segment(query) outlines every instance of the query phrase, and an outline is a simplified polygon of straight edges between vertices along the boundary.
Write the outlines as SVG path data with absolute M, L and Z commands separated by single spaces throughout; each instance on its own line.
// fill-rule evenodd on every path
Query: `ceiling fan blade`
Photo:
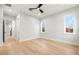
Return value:
M 42 13 L 44 13 L 44 11 L 40 9 L 38 10 Z
M 13 6 L 10 4 L 9 4 L 3 4 L 9 7 Z
M 40 4 L 36 7 L 39 8 L 44 4 Z
M 31 11 L 33 10 L 38 8 L 29 8 L 30 12 Z

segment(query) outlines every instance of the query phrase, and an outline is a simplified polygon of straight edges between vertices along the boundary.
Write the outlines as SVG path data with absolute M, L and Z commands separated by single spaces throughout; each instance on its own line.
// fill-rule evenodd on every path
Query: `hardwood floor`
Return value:
M 3 55 L 68 55 L 75 54 L 79 54 L 79 46 L 72 45 L 68 44 L 65 44 L 60 42 L 56 42 L 51 40 L 43 39 L 35 39 L 27 41 L 21 42 L 18 41 L 13 38 L 9 38 L 11 39 L 7 40 L 6 44 L 5 42 L 4 44 L 1 48 L 0 46 L 0 54 Z

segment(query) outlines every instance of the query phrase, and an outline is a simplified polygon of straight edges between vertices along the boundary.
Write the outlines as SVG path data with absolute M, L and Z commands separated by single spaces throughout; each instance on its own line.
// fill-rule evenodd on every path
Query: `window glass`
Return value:
M 73 16 L 67 16 L 65 19 L 65 32 L 68 33 L 74 33 L 75 25 Z

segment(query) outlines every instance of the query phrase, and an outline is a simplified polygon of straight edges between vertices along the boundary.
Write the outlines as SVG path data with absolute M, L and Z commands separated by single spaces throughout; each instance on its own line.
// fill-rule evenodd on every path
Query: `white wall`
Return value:
M 17 31 L 16 29 L 17 34 L 16 32 L 17 36 L 17 39 L 21 40 L 25 40 L 37 38 L 39 34 L 39 20 L 38 19 L 24 14 L 20 13 L 17 17 L 16 21 L 16 25 Z
M 58 13 L 54 15 L 52 15 L 41 20 L 44 21 L 45 19 L 45 26 L 46 32 L 45 33 L 41 33 L 40 36 L 43 38 L 56 39 L 54 40 L 64 41 L 62 42 L 66 41 L 72 43 L 78 43 L 79 45 L 79 7 L 76 7 L 62 12 L 60 13 Z M 64 17 L 68 15 L 71 15 L 75 17 L 77 19 L 75 19 L 77 23 L 75 24 L 77 24 L 76 27 L 77 29 L 76 34 L 64 34 L 64 20 L 65 18 Z
M 0 44 L 3 40 L 3 10 L 1 4 L 0 7 Z

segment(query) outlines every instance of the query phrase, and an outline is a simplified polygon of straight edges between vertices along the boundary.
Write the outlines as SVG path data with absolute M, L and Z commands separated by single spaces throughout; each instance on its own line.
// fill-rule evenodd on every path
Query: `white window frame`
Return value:
M 72 15 L 68 15 L 64 17 L 64 34 L 76 34 L 76 28 L 77 30 L 76 21 L 76 17 Z M 66 28 L 65 23 L 66 17 L 68 17 L 69 16 L 73 16 L 73 17 L 74 24 L 73 33 L 66 32 Z

